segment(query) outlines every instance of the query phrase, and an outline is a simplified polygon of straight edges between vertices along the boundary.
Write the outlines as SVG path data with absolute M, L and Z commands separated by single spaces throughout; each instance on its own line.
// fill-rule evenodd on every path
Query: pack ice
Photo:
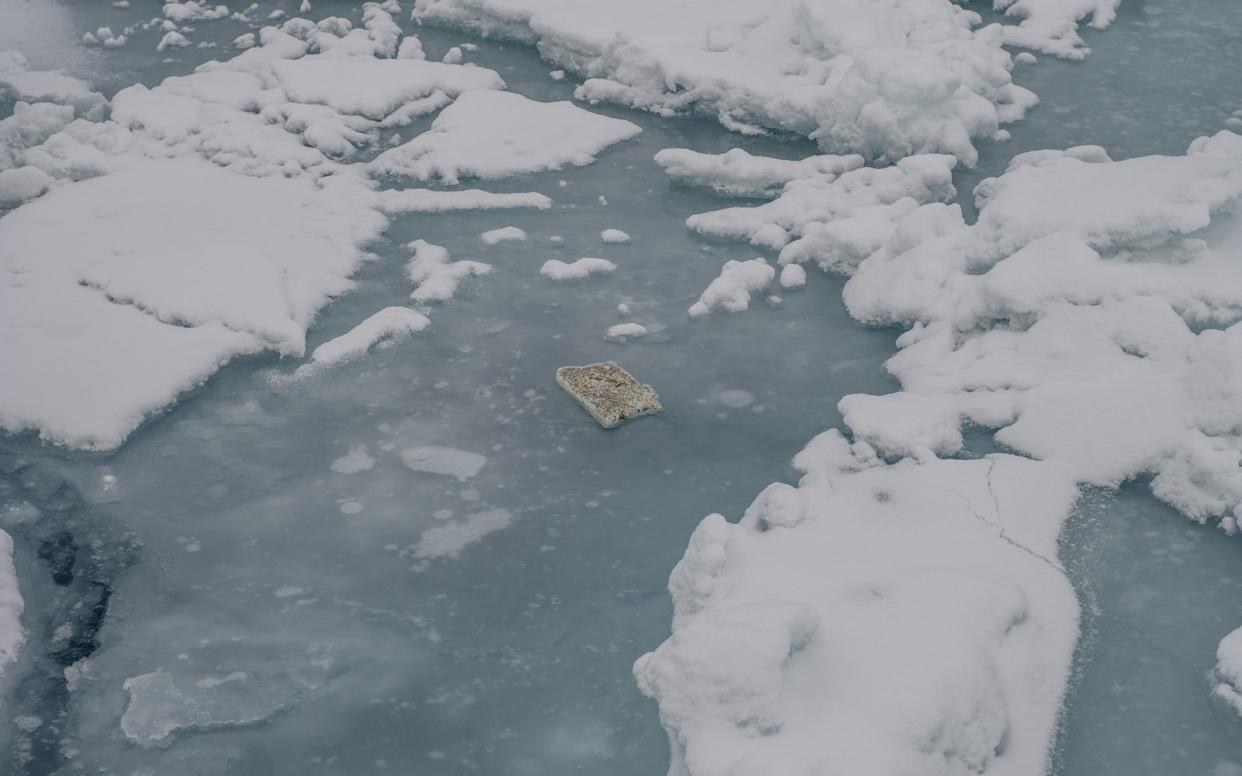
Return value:
M 888 369 L 902 384 L 896 394 L 847 396 L 839 405 L 852 440 L 834 430 L 820 435 L 795 459 L 801 481 L 768 486 L 736 525 L 715 514 L 703 520 L 669 583 L 675 610 L 671 638 L 634 665 L 641 689 L 658 700 L 674 753 L 673 773 L 1043 773 L 1077 630 L 1078 605 L 1056 558 L 1056 537 L 1082 483 L 1111 487 L 1143 474 L 1151 477 L 1151 492 L 1192 518 L 1236 531 L 1242 497 L 1239 335 L 1241 233 L 1233 215 L 1242 197 L 1242 136 L 1223 132 L 1196 140 L 1185 155 L 1113 160 L 1095 145 L 1019 155 L 1004 174 L 977 185 L 978 222 L 969 224 L 951 200 L 950 157 L 914 155 L 885 170 L 864 168 L 788 180 L 789 166 L 772 160 L 770 182 L 755 178 L 747 161 L 746 188 L 772 201 L 693 216 L 687 226 L 707 234 L 744 239 L 776 251 L 783 267 L 809 262 L 850 276 L 843 293 L 850 313 L 864 323 L 904 327 Z M 729 191 L 739 177 L 738 159 L 665 151 L 661 162 L 682 180 Z M 961 460 L 963 422 L 994 430 L 996 440 L 1017 453 Z M 1237 632 L 1221 643 L 1215 694 L 1237 707 Z

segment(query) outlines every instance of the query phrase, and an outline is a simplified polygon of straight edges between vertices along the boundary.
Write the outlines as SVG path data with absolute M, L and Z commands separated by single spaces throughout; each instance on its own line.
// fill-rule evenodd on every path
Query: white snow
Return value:
M 621 4 L 600 0 L 416 0 L 415 18 L 537 44 L 542 55 L 557 65 L 589 78 L 574 93 L 581 100 L 615 102 L 662 113 L 691 112 L 712 116 L 731 129 L 751 134 L 774 128 L 811 137 L 827 152 L 852 153 L 892 161 L 913 153 L 944 152 L 972 164 L 976 158 L 973 139 L 995 137 L 1003 124 L 1019 119 L 1036 97 L 1010 81 L 1011 56 L 1001 48 L 1003 34 L 1000 25 L 979 26 L 981 17 L 946 0 L 834 0 L 830 2 L 784 1 L 760 5 L 744 0 L 690 0 L 672 5 L 662 0 L 640 0 Z
M 593 162 L 596 155 L 607 147 L 640 133 L 639 127 L 633 123 L 596 114 L 568 102 L 540 102 L 509 92 L 475 91 L 461 95 L 436 118 L 430 130 L 378 156 L 370 166 L 374 174 L 408 176 L 422 181 L 438 179 L 453 185 L 463 177 L 493 179 L 517 174 L 559 169 L 567 165 L 584 165 Z
M 502 242 L 511 241 L 522 241 L 526 240 L 528 236 L 526 231 L 516 226 L 507 226 L 485 231 L 479 235 L 480 240 L 487 245 L 494 245 Z
M 314 350 L 311 357 L 314 363 L 325 366 L 333 366 L 363 355 L 378 342 L 400 339 L 426 328 L 431 322 L 423 313 L 404 307 L 393 306 L 383 309 L 370 316 L 345 334 L 323 343 Z
M 490 534 L 508 527 L 512 523 L 513 517 L 512 513 L 501 507 L 468 515 L 460 521 L 451 521 L 425 530 L 414 548 L 414 556 L 419 559 L 456 558 L 468 547 L 484 539 Z
M 416 240 L 405 246 L 414 252 L 406 267 L 407 275 L 417 287 L 411 295 L 412 300 L 420 303 L 449 301 L 455 295 L 459 285 L 465 278 L 489 274 L 493 270 L 489 264 L 468 260 L 452 262 L 446 248 L 420 240 Z
M 49 102 L 73 106 L 81 115 L 93 117 L 101 114 L 107 102 L 101 94 L 93 90 L 86 81 L 60 72 L 31 69 L 25 56 L 15 51 L 0 51 L 0 93 L 10 94 L 13 99 L 30 103 Z
M 696 303 L 689 308 L 689 314 L 693 317 L 701 317 L 716 309 L 738 312 L 748 309 L 751 295 L 768 287 L 776 276 L 775 270 L 765 259 L 758 258 L 746 261 L 730 260 L 723 265 L 720 275 L 709 284 Z
M 0 529 L 0 679 L 9 665 L 15 660 L 25 640 L 25 632 L 21 623 L 21 618 L 24 608 L 24 602 L 20 593 L 13 558 L 13 545 L 11 537 L 4 531 Z
M 805 286 L 807 281 L 807 276 L 805 271 L 800 264 L 788 264 L 781 268 L 779 279 L 779 284 L 782 289 L 789 290 L 799 289 Z
M 468 480 L 476 476 L 488 460 L 483 454 L 441 446 L 424 446 L 402 450 L 400 456 L 407 467 L 415 471 L 451 476 L 463 481 Z
M 232 356 L 271 348 L 283 354 L 302 355 L 307 325 L 327 299 L 351 287 L 347 279 L 362 259 L 361 244 L 378 236 L 386 221 L 368 206 L 368 190 L 343 178 L 332 187 L 318 187 L 306 179 L 254 178 L 237 175 L 202 161 L 189 159 L 131 162 L 124 171 L 60 187 L 0 218 L 0 266 L 8 280 L 0 284 L 0 359 L 11 367 L 0 373 L 0 425 L 11 431 L 35 428 L 46 438 L 71 446 L 107 449 L 119 445 L 144 417 L 207 378 Z M 90 385 L 90 401 L 82 401 L 82 385 Z
M 533 192 L 495 193 L 475 189 L 446 191 L 426 189 L 406 189 L 380 191 L 380 207 L 388 214 L 412 213 L 439 213 L 464 210 L 529 208 L 529 209 L 544 210 L 551 208 L 551 200 L 545 195 Z
M 706 185 L 720 193 L 731 196 L 776 197 L 786 182 L 802 179 L 814 179 L 830 182 L 843 173 L 862 167 L 864 163 L 863 157 L 856 154 L 841 156 L 832 155 L 814 156 L 796 160 L 777 159 L 752 155 L 738 147 L 721 154 L 705 154 L 686 149 L 663 149 L 655 155 L 654 160 L 674 182 L 684 185 Z
M 629 243 L 632 237 L 627 233 L 619 229 L 609 228 L 601 231 L 600 236 L 601 241 L 608 243 Z
M 1007 45 L 1026 47 L 1069 59 L 1084 59 L 1090 52 L 1078 32 L 1078 24 L 1090 16 L 1090 26 L 1101 30 L 1113 22 L 1121 0 L 994 0 L 994 8 L 1021 20 L 1017 26 L 1004 26 L 1004 40 Z
M 613 262 L 604 258 L 584 257 L 568 263 L 556 259 L 545 261 L 540 270 L 540 274 L 554 281 L 562 281 L 582 279 L 594 274 L 611 274 L 616 271 L 617 265 Z
M 618 342 L 622 342 L 647 336 L 649 332 L 647 327 L 641 324 L 634 322 L 626 322 L 610 326 L 607 330 L 605 336 L 607 340 Z

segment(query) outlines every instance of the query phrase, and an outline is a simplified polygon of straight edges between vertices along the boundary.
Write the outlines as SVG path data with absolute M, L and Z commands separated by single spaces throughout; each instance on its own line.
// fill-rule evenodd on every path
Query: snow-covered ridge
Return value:
M 690 112 L 712 116 L 729 128 L 749 133 L 779 129 L 815 139 L 825 151 L 893 161 L 913 153 L 944 152 L 971 165 L 976 158 L 973 140 L 1000 136 L 1002 125 L 1017 120 L 1037 99 L 1010 80 L 1011 56 L 1001 48 L 1003 34 L 999 25 L 979 27 L 980 17 L 946 0 L 789 0 L 758 5 L 742 0 L 694 0 L 673 5 L 660 0 L 614 3 L 597 0 L 417 0 L 415 18 L 537 44 L 544 57 L 589 79 L 575 92 L 579 100 L 615 102 L 662 113 Z
M 903 390 L 884 396 L 849 395 L 839 404 L 853 441 L 834 430 L 818 436 L 794 462 L 804 475 L 796 487 L 772 484 L 735 526 L 714 514 L 703 521 L 669 582 L 675 608 L 672 637 L 634 667 L 641 688 L 657 699 L 674 747 L 673 774 L 855 772 L 1041 774 L 1076 636 L 1077 603 L 1056 559 L 1056 538 L 1082 483 L 1110 486 L 1147 474 L 1154 494 L 1192 518 L 1236 531 L 1242 503 L 1242 346 L 1242 226 L 1234 217 L 1242 200 L 1242 136 L 1224 132 L 1194 141 L 1186 155 L 1113 161 L 1096 146 L 1019 155 L 1005 174 L 978 185 L 980 216 L 973 226 L 947 198 L 947 168 L 942 157 L 911 157 L 892 169 L 849 171 L 832 180 L 789 181 L 770 203 L 693 216 L 690 227 L 775 248 L 784 266 L 810 262 L 851 276 L 844 293 L 850 314 L 867 323 L 907 327 L 888 366 Z M 996 439 L 1019 454 L 957 460 L 964 421 L 996 430 Z M 1217 697 L 1237 706 L 1236 635 L 1221 644 Z

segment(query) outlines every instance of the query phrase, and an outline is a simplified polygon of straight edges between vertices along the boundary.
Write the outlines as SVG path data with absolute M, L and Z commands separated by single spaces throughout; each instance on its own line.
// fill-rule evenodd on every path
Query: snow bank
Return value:
M 968 225 L 958 207 L 941 203 L 948 168 L 935 157 L 915 157 L 890 170 L 846 172 L 832 181 L 789 181 L 773 203 L 692 217 L 691 225 L 754 236 L 772 226 L 789 235 L 779 260 L 790 266 L 809 261 L 851 275 L 843 293 L 850 313 L 865 323 L 906 328 L 887 367 L 903 388 L 886 396 L 846 396 L 839 405 L 854 442 L 831 431 L 815 439 L 794 463 L 806 474 L 797 487 L 771 485 L 736 526 L 716 516 L 705 519 L 669 583 L 675 606 L 672 638 L 635 666 L 640 686 L 659 701 L 680 774 L 853 772 L 1018 774 L 1042 772 L 1075 636 L 1076 601 L 1055 559 L 1057 536 L 1081 483 L 1108 486 L 1149 475 L 1153 494 L 1193 518 L 1236 531 L 1242 503 L 1242 323 L 1242 222 L 1242 136 L 1226 132 L 1194 141 L 1186 155 L 1113 161 L 1093 146 L 1020 155 L 1003 175 L 977 186 L 978 222 Z M 996 440 L 1030 459 L 1000 454 L 973 461 L 940 458 L 960 450 L 965 421 L 995 431 Z M 1236 633 L 1220 646 L 1217 695 L 1235 704 L 1238 691 Z M 795 197 L 812 185 L 817 196 Z
M 385 308 L 372 315 L 344 334 L 320 345 L 312 352 L 312 360 L 316 365 L 333 366 L 363 355 L 378 342 L 399 339 L 424 329 L 431 323 L 424 314 L 408 308 L 394 306 Z
M 715 117 L 727 127 L 750 134 L 770 129 L 792 132 L 816 140 L 824 151 L 854 153 L 891 162 L 913 153 L 944 152 L 972 164 L 977 156 L 972 140 L 997 136 L 1003 124 L 1019 119 L 1035 101 L 1034 95 L 1010 81 L 1011 58 L 1003 49 L 1000 25 L 979 27 L 980 17 L 946 0 L 784 0 L 759 6 L 745 0 L 691 0 L 673 5 L 657 0 L 619 4 L 598 0 L 416 0 L 414 15 L 422 21 L 454 25 L 487 34 L 538 44 L 541 54 L 556 64 L 588 78 L 574 93 L 580 100 L 616 102 L 665 114 L 691 112 Z
M 716 309 L 738 312 L 748 309 L 751 295 L 768 287 L 776 276 L 775 270 L 765 259 L 758 258 L 746 261 L 730 260 L 723 265 L 720 275 L 709 284 L 696 303 L 689 308 L 689 314 L 693 317 L 701 317 Z
M 423 181 L 437 179 L 453 185 L 462 177 L 493 179 L 517 174 L 559 169 L 567 165 L 589 165 L 602 149 L 640 133 L 638 125 L 590 112 L 568 102 L 540 102 L 509 92 L 477 91 L 464 94 L 438 115 L 430 130 L 395 148 L 384 152 L 369 166 L 374 174 L 407 176 Z
M 568 263 L 558 260 L 548 260 L 541 267 L 540 274 L 554 281 L 562 281 L 582 279 L 595 274 L 611 274 L 616 271 L 617 267 L 615 263 L 607 259 L 587 257 L 578 259 L 573 262 Z

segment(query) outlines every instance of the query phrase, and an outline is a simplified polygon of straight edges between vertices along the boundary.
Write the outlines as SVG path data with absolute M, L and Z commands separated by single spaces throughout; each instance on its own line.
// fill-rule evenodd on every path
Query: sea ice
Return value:
M 751 134 L 777 128 L 815 139 L 825 151 L 857 153 L 891 162 L 913 153 L 945 152 L 972 164 L 977 156 L 972 140 L 996 136 L 1002 124 L 1019 119 L 1035 101 L 1034 95 L 1010 81 L 1011 58 L 1003 49 L 1000 25 L 979 26 L 981 17 L 946 0 L 841 0 L 837 2 L 782 2 L 758 8 L 745 0 L 693 0 L 673 7 L 659 0 L 643 0 L 619 5 L 601 0 L 416 0 L 414 15 L 424 22 L 445 23 L 538 45 L 544 58 L 589 78 L 574 93 L 580 100 L 617 102 L 662 113 L 693 112 L 713 116 L 728 128 Z
M 475 477 L 486 463 L 487 458 L 479 453 L 439 446 L 412 447 L 401 451 L 401 457 L 406 466 L 415 471 L 451 476 L 463 481 Z
M 640 130 L 636 124 L 587 111 L 569 102 L 540 102 L 509 92 L 472 91 L 461 95 L 435 119 L 430 130 L 377 157 L 369 166 L 374 174 L 408 176 L 422 181 L 438 179 L 453 185 L 462 177 L 493 179 L 517 174 L 559 169 L 567 165 L 584 165 L 593 162 L 596 154 L 609 146 L 637 135 Z
M 749 306 L 751 295 L 769 287 L 776 275 L 775 269 L 764 259 L 757 258 L 748 261 L 730 260 L 723 265 L 720 275 L 709 284 L 696 303 L 689 308 L 689 314 L 693 317 L 703 317 L 715 309 L 722 309 L 733 312 L 745 311 Z
M 375 460 L 369 453 L 368 448 L 365 444 L 351 447 L 346 455 L 336 459 L 330 464 L 330 469 L 335 472 L 348 475 L 371 469 L 375 465 Z
M 450 253 L 441 246 L 431 244 L 421 240 L 416 240 L 405 246 L 414 253 L 407 265 L 406 272 L 410 280 L 417 285 L 411 296 L 414 301 L 423 303 L 448 301 L 455 296 L 458 286 L 465 278 L 489 274 L 492 270 L 490 265 L 472 260 L 450 261 Z
M 363 355 L 377 343 L 402 338 L 430 326 L 430 321 L 424 314 L 408 308 L 394 306 L 385 308 L 369 317 L 345 334 L 323 343 L 313 351 L 311 358 L 316 365 L 333 366 Z
M 592 275 L 614 273 L 617 268 L 615 263 L 607 259 L 600 258 L 586 257 L 568 263 L 556 259 L 545 261 L 540 270 L 540 274 L 554 281 L 564 281 L 582 279 Z
M 460 521 L 452 521 L 437 525 L 424 531 L 414 548 L 414 557 L 418 559 L 456 558 L 469 546 L 480 541 L 490 534 L 508 527 L 513 519 L 511 512 L 501 507 L 468 515 Z
M 487 245 L 494 245 L 502 242 L 511 241 L 523 241 L 527 239 L 527 232 L 519 227 L 513 226 L 507 226 L 485 231 L 479 235 L 480 240 Z
M 601 241 L 608 243 L 627 243 L 631 241 L 630 235 L 622 230 L 613 228 L 609 228 L 601 231 L 600 236 Z

